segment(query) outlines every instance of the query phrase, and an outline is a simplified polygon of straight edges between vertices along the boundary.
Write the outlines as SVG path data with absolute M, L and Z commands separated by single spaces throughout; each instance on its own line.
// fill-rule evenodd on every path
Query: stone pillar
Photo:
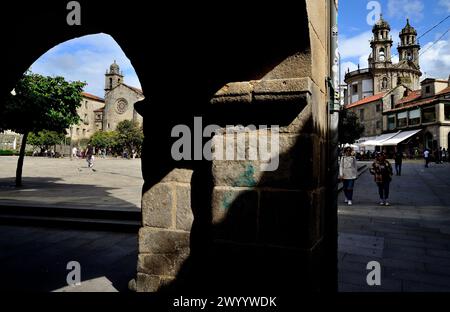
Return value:
M 193 219 L 193 215 L 191 210 L 190 187 L 192 171 L 185 169 L 173 169 L 161 182 L 156 184 L 145 193 L 142 198 L 143 226 L 139 232 L 139 252 L 137 268 L 137 279 L 132 282 L 131 288 L 140 291 L 156 292 L 162 285 L 167 284 L 174 279 L 184 261 L 190 253 L 190 241 L 189 237 Z
M 205 166 L 205 161 L 193 165 L 194 172 L 186 169 L 176 169 L 159 181 L 159 177 L 148 186 L 151 173 L 144 165 L 151 162 L 151 157 L 144 155 L 143 169 L 146 185 L 142 200 L 143 226 L 139 233 L 139 254 L 137 276 L 130 286 L 138 291 L 158 291 L 166 288 L 161 286 L 181 286 L 188 290 L 195 288 L 204 291 L 275 291 L 290 290 L 294 282 L 295 290 L 331 290 L 336 283 L 337 253 L 335 244 L 325 242 L 336 240 L 336 202 L 327 191 L 329 162 L 328 80 L 330 76 L 330 49 L 329 10 L 331 1 L 301 0 L 306 9 L 298 18 L 301 37 L 291 38 L 298 44 L 273 65 L 258 69 L 257 73 L 246 81 L 226 83 L 210 100 L 210 121 L 223 127 L 211 142 L 215 158 Z M 274 171 L 264 171 L 262 166 L 268 160 L 251 156 L 265 145 L 269 141 L 270 158 L 279 160 Z M 227 151 L 227 143 L 235 158 L 217 159 L 218 153 Z M 227 133 L 225 125 L 243 125 Z M 192 209 L 196 218 L 191 234 Z M 260 58 L 266 51 L 261 50 L 255 57 Z M 269 131 L 261 129 L 260 125 L 268 125 Z M 164 154 L 167 146 L 158 146 Z M 249 124 L 257 127 L 245 129 Z M 278 124 L 277 130 L 269 128 Z M 276 135 L 279 141 L 271 141 Z

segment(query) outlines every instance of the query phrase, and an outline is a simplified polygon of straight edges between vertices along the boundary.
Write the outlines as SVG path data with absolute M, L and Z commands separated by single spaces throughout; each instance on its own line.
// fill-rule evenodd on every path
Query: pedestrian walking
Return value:
M 403 153 L 402 151 L 398 149 L 395 154 L 394 159 L 395 157 L 395 164 L 396 174 L 397 176 L 401 176 L 402 168 L 403 157 Z
M 88 168 L 92 168 L 94 164 L 94 148 L 89 144 L 86 149 L 86 153 L 85 153 L 87 164 L 88 162 Z
M 72 157 L 78 159 L 78 152 L 77 147 L 73 147 L 72 152 Z
M 385 206 L 390 206 L 388 201 L 390 193 L 390 184 L 392 180 L 393 171 L 391 165 L 387 159 L 384 153 L 378 153 L 370 171 L 373 176 L 374 174 L 376 185 L 377 183 L 380 200 L 380 205 Z
M 430 156 L 430 151 L 427 149 L 426 148 L 423 154 L 425 161 L 425 168 L 429 168 Z
M 343 184 L 343 188 L 345 196 L 345 201 L 350 207 L 353 203 L 353 196 L 355 183 L 357 176 L 357 163 L 356 158 L 353 154 L 353 149 L 350 147 L 346 147 L 344 150 L 344 157 L 343 155 L 340 162 L 339 177 L 341 181 L 342 179 Z

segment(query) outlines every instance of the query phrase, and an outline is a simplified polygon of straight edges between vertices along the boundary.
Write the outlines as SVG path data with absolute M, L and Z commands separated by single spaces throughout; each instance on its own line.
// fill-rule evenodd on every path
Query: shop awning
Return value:
M 400 133 L 402 132 L 400 131 L 395 133 L 384 134 L 372 139 L 366 141 L 360 144 L 362 146 L 382 146 L 384 142 L 394 137 Z
M 402 131 L 389 139 L 385 141 L 380 145 L 382 146 L 396 146 L 401 143 L 415 135 L 421 131 L 422 130 L 413 130 L 411 131 Z

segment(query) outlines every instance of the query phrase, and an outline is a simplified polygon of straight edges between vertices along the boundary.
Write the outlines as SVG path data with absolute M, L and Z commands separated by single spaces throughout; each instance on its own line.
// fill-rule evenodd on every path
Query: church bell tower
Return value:
M 114 59 L 114 63 L 110 65 L 110 69 L 106 72 L 105 77 L 105 92 L 107 92 L 111 90 L 120 84 L 123 83 L 123 74 L 120 72 L 120 68 Z
M 387 63 L 392 63 L 392 57 L 391 50 L 393 42 L 392 38 L 390 35 L 390 25 L 383 18 L 380 14 L 380 18 L 373 27 L 372 31 L 373 33 L 373 37 L 370 43 L 371 44 L 372 52 L 369 66 L 373 68 L 385 67 Z
M 405 60 L 413 63 L 419 70 L 419 54 L 420 46 L 417 40 L 417 33 L 414 27 L 410 26 L 409 19 L 407 19 L 407 24 L 400 33 L 400 43 L 398 47 L 399 57 L 401 61 Z

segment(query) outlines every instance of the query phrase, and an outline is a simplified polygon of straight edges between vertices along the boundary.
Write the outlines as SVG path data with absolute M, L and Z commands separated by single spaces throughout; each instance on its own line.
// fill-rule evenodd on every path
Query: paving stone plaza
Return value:
M 23 175 L 24 188 L 18 189 L 14 188 L 14 180 L 17 162 L 17 157 L 1 157 L 0 162 L 0 198 L 2 203 L 13 204 L 19 200 L 21 205 L 29 204 L 47 206 L 64 206 L 86 208 L 94 206 L 98 208 L 102 207 L 133 210 L 140 209 L 140 204 L 143 181 L 141 171 L 141 159 L 129 159 L 95 158 L 94 170 L 88 169 L 86 159 L 75 159 L 71 160 L 68 158 L 56 159 L 40 157 L 26 157 L 24 162 Z
M 403 167 L 403 176 L 394 178 L 391 187 L 391 207 L 378 206 L 377 190 L 372 176 L 366 170 L 358 179 L 355 190 L 354 205 L 350 207 L 343 204 L 343 193 L 339 199 L 339 290 L 344 292 L 363 291 L 450 291 L 450 191 L 450 164 L 432 165 L 426 170 L 421 162 L 406 162 Z M 11 281 L 2 285 L 7 290 L 50 291 L 128 291 L 128 281 L 134 277 L 136 271 L 137 245 L 137 233 L 116 233 L 107 231 L 81 230 L 32 226 L 14 226 L 5 224 L 0 226 L 0 277 Z M 12 187 L 16 158 L 1 157 L 0 200 L 1 205 L 16 204 L 36 204 L 85 208 L 94 207 L 117 207 L 133 210 L 139 209 L 140 190 L 142 182 L 140 175 L 140 160 L 98 159 L 95 165 L 96 172 L 88 169 L 84 160 L 36 158 L 26 158 L 24 170 L 24 188 L 19 190 Z M 65 278 L 67 273 L 66 264 L 73 260 L 79 261 L 82 268 L 82 285 L 72 288 L 67 286 Z M 366 265 L 371 261 L 378 261 L 381 265 L 381 286 L 368 286 L 366 280 L 368 272 Z M 32 283 L 24 282 L 31 279 Z
M 379 206 L 377 189 L 372 176 L 366 171 L 356 182 L 354 205 L 350 207 L 345 205 L 343 194 L 340 194 L 339 219 L 339 291 L 386 291 L 393 292 L 406 291 L 450 291 L 450 163 L 437 165 L 433 163 L 427 170 L 421 161 L 403 164 L 402 176 L 398 177 L 394 175 L 391 187 L 391 207 Z M 366 265 L 372 261 L 378 261 L 381 265 L 381 286 L 368 287 L 366 280 L 368 272 Z

